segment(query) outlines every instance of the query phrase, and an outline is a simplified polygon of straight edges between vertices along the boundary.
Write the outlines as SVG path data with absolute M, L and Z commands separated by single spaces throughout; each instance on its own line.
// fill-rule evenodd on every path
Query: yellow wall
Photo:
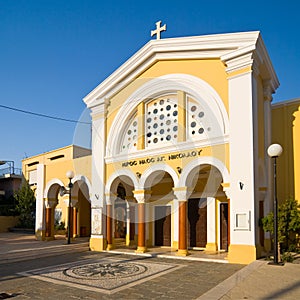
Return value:
M 15 216 L 0 216 L 0 232 L 8 232 L 9 230 L 9 228 L 14 227 L 17 225 L 18 221 L 19 218 Z
M 177 172 L 177 167 L 183 168 L 196 157 L 207 156 L 212 156 L 218 159 L 223 162 L 229 170 L 229 157 L 228 153 L 229 149 L 229 144 L 224 144 L 220 145 L 206 147 L 184 151 L 180 151 L 166 154 L 158 156 L 153 156 L 147 157 L 126 161 L 116 162 L 107 164 L 106 181 L 107 182 L 110 176 L 117 170 L 124 168 L 128 168 L 134 173 L 138 172 L 142 174 L 153 164 L 158 163 L 158 160 L 164 157 L 163 162 L 169 165 Z M 169 159 L 169 157 L 173 157 L 180 153 L 185 154 L 186 156 L 190 155 L 192 151 L 196 151 L 196 156 L 192 156 L 181 158 Z
M 296 99 L 279 103 L 273 105 L 272 110 L 272 143 L 278 143 L 282 145 L 283 149 L 283 154 L 277 159 L 278 201 L 282 201 L 290 197 L 296 198 L 299 202 L 300 200 L 300 158 L 300 112 L 299 114 L 300 106 L 300 99 Z

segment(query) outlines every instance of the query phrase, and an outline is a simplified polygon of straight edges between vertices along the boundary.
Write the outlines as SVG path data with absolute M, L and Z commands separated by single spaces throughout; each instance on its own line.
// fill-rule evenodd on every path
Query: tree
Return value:
M 16 201 L 16 211 L 19 215 L 19 222 L 18 227 L 29 228 L 31 228 L 30 229 L 35 227 L 35 205 L 36 201 L 33 190 L 30 187 L 29 183 L 25 180 L 21 188 L 16 192 L 14 196 Z
M 284 201 L 278 208 L 278 242 L 281 246 L 280 248 L 283 250 L 291 250 L 289 249 L 295 250 L 297 246 L 297 239 L 296 241 L 297 236 L 300 232 L 300 206 L 296 200 L 291 198 Z M 274 215 L 271 211 L 266 217 L 262 218 L 262 223 L 264 231 L 274 234 Z

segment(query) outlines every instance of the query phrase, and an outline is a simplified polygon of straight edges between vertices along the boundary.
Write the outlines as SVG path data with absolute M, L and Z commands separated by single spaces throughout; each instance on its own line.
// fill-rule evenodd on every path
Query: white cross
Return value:
M 156 30 L 151 30 L 151 37 L 155 35 L 156 35 L 157 40 L 159 40 L 161 38 L 160 34 L 162 33 L 160 32 L 166 31 L 166 24 L 161 27 L 160 24 L 161 26 L 161 21 L 157 21 L 159 22 L 156 22 Z

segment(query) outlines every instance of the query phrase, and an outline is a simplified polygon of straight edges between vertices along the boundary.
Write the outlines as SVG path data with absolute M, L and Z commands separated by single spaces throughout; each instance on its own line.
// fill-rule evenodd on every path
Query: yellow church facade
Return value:
M 90 235 L 90 249 L 95 251 L 112 250 L 121 242 L 127 247 L 136 246 L 136 253 L 144 253 L 151 247 L 168 247 L 181 256 L 189 255 L 189 249 L 202 250 L 209 252 L 228 252 L 228 261 L 232 263 L 250 263 L 271 249 L 270 236 L 259 227 L 259 219 L 272 210 L 272 164 L 266 150 L 271 143 L 280 142 L 285 150 L 286 133 L 272 130 L 280 126 L 276 119 L 281 119 L 282 106 L 274 106 L 272 123 L 272 95 L 278 87 L 279 83 L 261 36 L 259 32 L 243 32 L 238 33 L 151 40 L 83 99 L 92 115 L 92 152 L 88 153 L 86 149 L 76 159 L 71 146 L 28 159 L 23 161 L 23 171 L 28 180 L 31 170 L 37 169 L 37 182 L 36 186 L 37 206 L 36 235 L 41 239 L 54 238 L 55 210 L 63 211 L 62 219 L 66 221 L 68 205 L 65 196 L 60 196 L 60 186 L 67 186 L 66 170 L 73 169 L 75 176 L 72 181 L 77 187 L 72 194 L 72 236 L 83 236 L 83 227 L 89 228 L 84 232 Z M 294 182 L 295 196 L 299 195 L 299 178 L 299 162 L 295 157 Z M 290 119 L 290 132 L 300 127 L 296 101 L 293 101 L 295 120 Z M 79 212 L 88 211 L 90 225 L 80 224 Z M 72 151 L 69 155 L 65 154 L 65 162 L 58 166 L 59 160 L 50 160 L 50 156 L 60 156 L 65 151 Z M 284 150 L 284 154 L 279 160 L 279 169 L 290 156 Z M 284 188 L 285 176 L 280 176 L 279 192 Z M 286 143 L 294 150 L 300 146 L 292 140 Z M 85 202 L 84 210 L 78 203 Z M 285 197 L 289 192 L 285 191 L 281 195 Z M 287 165 L 284 170 L 291 171 Z

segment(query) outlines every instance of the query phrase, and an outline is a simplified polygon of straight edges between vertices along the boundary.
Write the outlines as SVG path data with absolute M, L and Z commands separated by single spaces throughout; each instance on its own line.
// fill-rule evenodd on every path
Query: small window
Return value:
M 50 158 L 51 162 L 53 160 L 56 160 L 64 157 L 63 153 L 62 155 L 58 155 Z

